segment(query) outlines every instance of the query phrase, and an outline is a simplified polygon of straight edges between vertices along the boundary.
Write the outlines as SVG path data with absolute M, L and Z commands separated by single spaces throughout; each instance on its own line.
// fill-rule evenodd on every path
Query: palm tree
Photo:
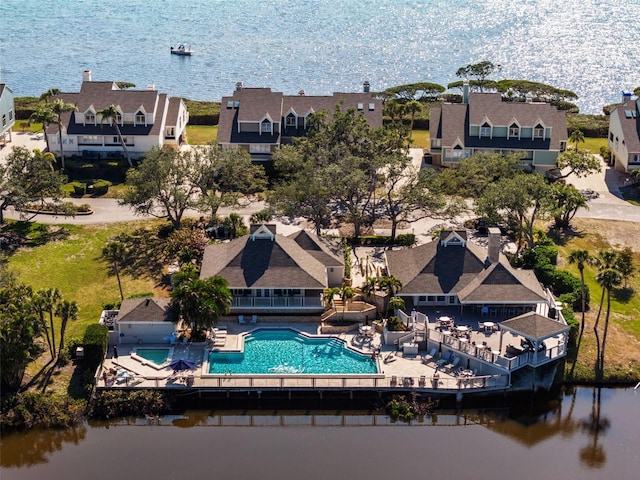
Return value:
M 116 274 L 121 300 L 124 300 L 123 291 L 120 278 L 119 271 L 119 264 L 122 264 L 124 262 L 126 254 L 126 249 L 124 244 L 120 242 L 116 241 L 111 241 L 103 248 L 102 253 L 103 257 L 108 261 L 112 262 L 115 274 Z
M 325 288 L 323 292 L 323 300 L 325 308 L 328 309 L 333 307 L 333 304 L 335 295 L 338 295 L 340 291 L 340 287 L 334 287 L 330 288 Z
M 67 325 L 69 320 L 77 320 L 77 316 L 79 309 L 77 303 L 74 301 L 63 300 L 61 303 L 59 303 L 56 309 L 56 314 L 61 320 L 60 334 L 59 355 L 64 347 L 64 338 Z
M 219 276 L 203 279 L 199 279 L 192 269 L 188 274 L 175 276 L 176 284 L 171 294 L 173 304 L 184 321 L 192 327 L 192 331 L 214 327 L 220 317 L 229 313 L 232 302 L 232 293 L 228 286 L 227 280 Z
M 112 124 L 115 128 L 126 158 L 129 164 L 130 168 L 134 168 L 132 162 L 126 146 L 126 143 L 121 133 L 119 126 L 118 120 L 121 116 L 115 105 L 111 104 L 111 105 L 103 109 L 98 111 L 97 114 L 101 116 L 101 125 L 108 121 L 110 125 Z
M 387 294 L 385 301 L 386 305 L 383 311 L 388 312 L 389 308 L 389 303 L 392 297 L 393 297 L 402 289 L 403 285 L 401 281 L 394 274 L 389 276 L 383 277 L 378 280 L 378 284 L 381 290 Z
M 604 367 L 605 348 L 610 316 L 611 292 L 613 288 L 621 284 L 622 278 L 619 272 L 611 268 L 599 271 L 595 278 L 597 281 L 607 293 L 607 308 L 605 320 L 605 324 L 602 342 L 602 346 L 600 350 L 599 367 L 600 371 L 602 371 Z
M 43 131 L 44 138 L 47 146 L 47 151 L 50 151 L 49 141 L 46 131 L 46 127 L 51 124 L 55 123 L 55 119 L 53 113 L 50 108 L 44 107 L 39 107 L 33 112 L 29 118 L 28 123 L 30 125 L 33 123 L 42 123 Z
M 342 316 L 344 320 L 344 313 L 346 309 L 348 302 L 354 297 L 355 293 L 353 289 L 349 286 L 345 284 L 341 284 L 343 285 L 339 288 L 339 295 L 342 301 Z
M 586 307 L 585 302 L 586 300 L 585 289 L 584 272 L 585 264 L 590 262 L 592 258 L 587 250 L 574 250 L 569 254 L 568 260 L 570 264 L 576 264 L 580 272 L 581 286 L 581 310 L 582 314 L 579 339 L 581 339 L 583 334 L 585 323 L 585 313 Z
M 52 88 L 41 94 L 42 95 L 38 98 L 45 101 L 45 103 L 49 103 L 49 101 L 60 93 L 60 90 L 57 88 Z
M 579 143 L 583 143 L 585 142 L 585 138 L 584 134 L 580 129 L 576 128 L 577 129 L 574 129 L 569 137 L 569 141 L 575 143 L 575 148 L 577 153 L 579 151 L 578 146 Z
M 58 289 L 50 289 L 40 290 L 36 292 L 36 296 L 39 306 L 42 310 L 42 312 L 47 312 L 49 315 L 49 324 L 51 339 L 51 350 L 52 360 L 56 357 L 55 333 L 54 326 L 54 312 L 58 309 L 58 304 L 62 298 L 62 297 Z
M 62 140 L 62 114 L 67 112 L 71 112 L 76 110 L 76 106 L 70 103 L 66 103 L 61 99 L 57 99 L 50 104 L 51 113 L 52 112 L 55 123 L 57 123 L 58 127 L 61 161 L 61 166 L 62 170 L 65 170 L 65 163 L 63 147 Z
M 46 302 L 43 296 L 38 291 L 33 297 L 33 307 L 37 316 L 38 320 L 38 326 L 40 331 L 44 331 L 47 343 L 52 359 L 54 355 L 52 342 L 48 324 L 47 323 L 44 318 L 46 310 Z
M 389 299 L 388 306 L 389 309 L 397 310 L 406 308 L 405 307 L 405 303 L 403 299 L 399 297 L 395 296 L 394 296 Z
M 599 272 L 613 268 L 616 262 L 617 254 L 614 250 L 600 250 L 597 257 L 592 258 L 590 262 L 599 268 Z M 601 346 L 598 331 L 599 322 L 601 315 L 604 302 L 605 293 L 606 289 L 603 287 L 598 311 L 593 329 L 596 337 L 597 351 L 597 363 L 598 365 L 601 354 Z

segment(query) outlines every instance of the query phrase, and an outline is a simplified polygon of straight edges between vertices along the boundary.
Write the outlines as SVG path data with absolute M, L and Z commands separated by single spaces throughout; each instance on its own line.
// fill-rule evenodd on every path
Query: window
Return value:
M 286 117 L 285 122 L 286 127 L 293 127 L 295 128 L 297 126 L 296 117 L 293 113 L 291 113 Z
M 82 144 L 90 144 L 95 145 L 95 144 L 99 145 L 102 143 L 100 137 L 96 136 L 81 136 L 83 137 L 79 137 L 79 143 Z
M 117 113 L 116 114 L 116 123 L 121 124 L 122 124 L 122 116 L 119 112 Z
M 13 110 L 9 110 L 9 121 L 12 121 L 13 119 Z
M 533 135 L 534 139 L 540 139 L 544 138 L 544 127 L 543 127 L 539 124 L 534 127 Z
M 444 302 L 445 300 L 445 296 L 437 296 L 437 302 Z
M 265 153 L 267 154 L 271 152 L 271 146 L 268 144 L 251 144 L 250 147 L 250 153 L 257 153 L 257 154 L 261 153 Z
M 509 138 L 514 137 L 519 137 L 519 128 L 517 124 L 512 124 L 509 128 Z
M 359 110 L 363 110 L 364 108 L 364 107 L 363 103 L 358 103 L 357 105 L 357 109 Z
M 609 140 L 612 141 L 613 141 L 613 134 L 611 131 L 609 134 Z
M 418 300 L 419 302 L 423 302 L 426 301 L 426 296 L 419 296 Z
M 261 127 L 261 132 L 264 133 L 271 133 L 272 131 L 272 123 L 267 120 L 266 120 L 262 122 Z
M 146 118 L 146 117 L 144 113 L 139 111 L 139 112 L 136 113 L 135 120 L 136 124 L 145 124 Z
M 85 113 L 85 124 L 95 124 L 95 114 L 92 112 L 89 112 Z
M 449 299 L 449 304 L 454 304 L 456 300 L 456 297 L 454 296 L 450 296 Z
M 7 119 L 6 114 L 3 114 L 2 117 L 2 126 L 3 128 L 6 127 L 7 123 Z
M 491 135 L 491 126 L 487 123 L 486 122 L 481 126 L 480 131 L 480 137 L 490 137 Z
M 166 128 L 166 137 L 173 138 L 175 137 L 175 128 L 172 126 Z
M 369 111 L 374 111 L 375 109 L 375 103 L 369 103 Z
M 428 296 L 427 299 L 428 302 L 433 302 L 435 301 L 435 297 L 433 296 Z

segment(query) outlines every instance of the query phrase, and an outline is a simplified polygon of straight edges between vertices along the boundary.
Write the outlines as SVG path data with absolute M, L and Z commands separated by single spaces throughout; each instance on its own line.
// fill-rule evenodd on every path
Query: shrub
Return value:
M 91 211 L 91 206 L 88 204 L 82 204 L 77 207 L 77 212 L 82 213 L 86 213 Z
M 51 428 L 61 428 L 76 425 L 82 423 L 86 404 L 83 400 L 76 400 L 64 395 L 26 392 L 6 398 L 2 404 L 2 412 L 0 416 L 0 425 L 3 431 L 7 429 L 24 429 L 36 427 Z
M 109 187 L 113 184 L 110 181 L 106 180 L 101 180 L 99 179 L 94 182 L 92 186 L 93 186 L 93 194 L 94 196 L 98 196 L 105 195 L 108 191 Z
M 95 371 L 105 357 L 109 339 L 109 335 L 107 327 L 99 324 L 92 324 L 87 327 L 83 340 L 85 364 L 88 371 Z
M 611 160 L 611 151 L 609 147 L 604 145 L 600 147 L 599 152 L 603 158 L 608 164 Z
M 386 327 L 387 326 L 387 331 L 404 331 L 406 330 L 406 326 L 398 316 L 391 316 L 387 321 Z
M 552 265 L 557 265 L 558 249 L 557 245 L 551 245 L 539 245 L 535 247 L 535 253 L 537 260 L 536 264 L 540 262 L 543 257 Z
M 139 415 L 143 414 L 152 415 L 157 415 L 168 410 L 171 402 L 169 394 L 165 392 L 150 390 L 134 390 L 130 391 L 116 390 L 104 390 L 97 393 L 93 400 L 91 405 L 90 416 L 97 418 L 110 418 L 128 415 Z
M 567 293 L 576 292 L 578 296 L 580 295 L 581 287 L 580 279 L 576 276 L 569 272 L 561 270 L 556 270 L 554 275 L 552 287 L 554 294 L 557 296 Z
M 411 246 L 415 243 L 416 239 L 415 238 L 415 234 L 401 234 L 396 236 L 396 244 L 402 246 Z
M 86 184 L 78 181 L 75 181 L 71 183 L 73 190 L 74 195 L 82 197 L 86 192 Z
M 388 413 L 393 420 L 401 420 L 407 422 L 411 420 L 413 416 L 413 414 L 410 403 L 406 399 L 404 396 L 394 396 L 390 402 L 386 405 L 386 409 Z

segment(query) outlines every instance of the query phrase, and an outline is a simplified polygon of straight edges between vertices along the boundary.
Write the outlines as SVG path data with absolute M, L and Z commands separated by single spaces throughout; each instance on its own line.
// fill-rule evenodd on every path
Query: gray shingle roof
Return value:
M 638 111 L 637 100 L 628 100 L 628 101 L 614 109 L 611 115 L 615 115 L 618 117 L 623 133 L 626 146 L 629 153 L 640 153 L 640 115 Z M 627 118 L 625 115 L 625 111 L 636 111 L 636 118 Z
M 301 241 L 300 245 L 295 238 L 276 235 L 273 240 L 257 238 L 253 241 L 251 235 L 246 235 L 227 243 L 211 245 L 205 249 L 200 277 L 207 278 L 219 275 L 225 278 L 229 283 L 230 288 L 296 288 L 319 289 L 327 287 L 326 265 L 340 265 L 339 261 L 326 252 L 317 250 L 309 241 Z
M 171 300 L 168 298 L 138 298 L 134 299 L 124 299 L 118 313 L 117 322 L 156 322 L 173 321 L 173 310 L 171 307 Z
M 487 251 L 468 241 L 465 247 L 458 245 L 443 246 L 440 241 L 435 241 L 413 248 L 385 252 L 389 273 L 398 277 L 404 285 L 401 294 L 422 295 L 457 294 L 463 303 L 505 303 L 540 302 L 546 299 L 543 289 L 532 271 L 513 269 L 504 257 L 500 257 L 499 262 L 491 264 L 487 261 Z M 441 232 L 440 240 L 446 238 L 452 231 Z M 466 239 L 466 232 L 455 232 L 461 236 Z
M 431 109 L 431 117 L 433 124 L 431 131 L 434 138 L 441 138 L 443 147 L 453 146 L 458 138 L 463 141 L 465 147 L 540 150 L 560 151 L 560 142 L 567 140 L 566 116 L 564 112 L 547 103 L 541 103 L 503 102 L 500 93 L 471 93 L 469 97 L 469 104 L 444 104 L 439 108 Z M 508 127 L 515 121 L 522 127 L 535 127 L 539 121 L 546 127 L 551 127 L 551 137 L 544 139 L 530 139 L 484 138 L 472 137 L 468 135 L 470 125 L 481 125 L 486 120 L 495 127 Z
M 256 143 L 279 144 L 282 136 L 276 132 L 272 135 L 255 132 L 238 132 L 238 122 L 259 122 L 267 116 L 274 122 L 278 122 L 282 126 L 282 119 L 289 111 L 294 111 L 298 117 L 303 117 L 312 112 L 328 110 L 330 118 L 336 106 L 341 102 L 343 110 L 354 108 L 362 113 L 372 127 L 376 128 L 382 126 L 382 101 L 374 98 L 371 93 L 338 93 L 328 96 L 285 95 L 281 92 L 275 92 L 268 88 L 244 88 L 234 91 L 232 96 L 222 97 L 217 140 L 221 143 Z M 369 103 L 374 103 L 374 110 L 369 110 Z M 362 109 L 358 110 L 358 104 L 362 104 Z
M 521 334 L 530 339 L 541 340 L 569 331 L 569 327 L 564 324 L 533 312 L 529 312 L 524 314 L 502 322 L 500 323 L 500 327 L 518 334 Z

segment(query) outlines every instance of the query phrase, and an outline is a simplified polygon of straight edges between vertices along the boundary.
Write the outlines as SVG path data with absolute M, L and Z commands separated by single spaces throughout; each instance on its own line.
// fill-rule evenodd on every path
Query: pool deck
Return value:
M 109 355 L 96 375 L 97 388 L 196 389 L 204 391 L 321 390 L 349 390 L 390 391 L 397 390 L 442 393 L 507 391 L 518 387 L 512 384 L 510 371 L 492 362 L 469 356 L 455 350 L 449 344 L 440 349 L 451 350 L 462 358 L 458 367 L 472 368 L 474 372 L 467 377 L 460 376 L 451 368 L 437 365 L 438 353 L 434 359 L 425 359 L 428 350 L 424 350 L 424 345 L 435 345 L 432 339 L 422 343 L 423 347 L 417 354 L 406 354 L 392 345 L 383 345 L 382 335 L 376 332 L 372 339 L 363 340 L 356 331 L 331 336 L 344 340 L 350 348 L 371 356 L 378 349 L 378 374 L 274 374 L 258 375 L 236 374 L 209 374 L 207 357 L 211 347 L 204 343 L 194 343 L 173 345 L 173 359 L 186 358 L 195 362 L 195 369 L 187 372 L 173 372 L 169 366 L 161 368 L 132 354 L 137 348 L 169 347 L 165 344 L 118 345 L 118 358 L 113 358 L 113 348 L 109 348 Z M 222 351 L 237 351 L 241 346 L 240 335 L 261 328 L 289 328 L 311 335 L 318 335 L 319 323 L 260 323 L 256 325 L 228 324 L 225 344 L 215 349 Z M 495 352 L 499 348 L 500 334 L 471 331 L 470 340 L 480 345 L 484 342 Z M 434 325 L 429 325 L 429 335 L 436 331 Z M 531 388 L 531 382 L 525 383 L 527 388 Z M 503 338 L 503 345 L 510 343 Z M 503 336 L 512 335 L 503 331 Z

